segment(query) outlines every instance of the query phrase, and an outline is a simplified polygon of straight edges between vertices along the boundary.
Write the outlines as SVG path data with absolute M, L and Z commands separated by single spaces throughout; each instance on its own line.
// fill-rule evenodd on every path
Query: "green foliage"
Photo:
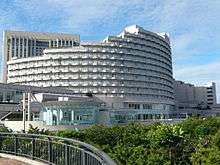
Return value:
M 106 152 L 120 165 L 154 165 L 187 164 L 220 164 L 220 118 L 216 117 L 209 117 L 207 118 L 191 118 L 180 123 L 171 125 L 159 124 L 159 123 L 148 125 L 137 123 L 133 123 L 123 126 L 114 126 L 110 127 L 101 125 L 94 126 L 84 130 L 77 131 L 69 130 L 56 132 L 57 137 L 58 136 L 77 139 L 94 145 Z
M 179 124 L 182 128 L 184 132 L 194 138 L 202 138 L 210 134 L 214 134 L 219 130 L 220 126 L 220 118 L 218 117 L 208 117 L 206 118 L 191 118 Z
M 215 165 L 219 165 L 220 163 L 220 130 L 213 136 L 209 136 L 201 140 L 201 141 L 197 146 L 194 153 L 193 153 L 191 158 L 194 165 L 195 164 L 200 164 Z
M 30 134 L 44 134 L 48 135 L 49 133 L 49 131 L 44 129 L 40 129 L 37 127 L 33 127 L 30 123 L 29 125 L 29 129 L 27 133 Z
M 0 128 L 0 132 L 11 132 L 13 131 L 4 126 L 1 126 Z
M 108 145 L 111 147 L 115 146 L 120 139 L 121 139 L 123 130 L 125 128 L 117 126 L 110 127 L 101 125 L 96 125 L 98 126 L 91 127 L 90 129 L 86 129 L 84 130 L 85 138 L 86 140 L 99 145 L 99 146 Z
M 84 140 L 84 135 L 85 137 L 84 133 L 77 130 L 64 130 L 57 132 L 56 136 L 64 137 L 67 138 L 71 138 L 75 139 Z

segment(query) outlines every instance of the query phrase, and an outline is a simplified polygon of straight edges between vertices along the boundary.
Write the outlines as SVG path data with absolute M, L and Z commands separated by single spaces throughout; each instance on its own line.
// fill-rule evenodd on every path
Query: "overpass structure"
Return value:
M 77 140 L 45 135 L 28 134 L 24 134 L 6 133 L 0 132 L 0 152 L 20 156 L 27 157 L 33 159 L 52 165 L 73 165 L 71 164 L 78 165 L 116 165 L 116 163 L 106 154 L 100 150 L 91 145 Z

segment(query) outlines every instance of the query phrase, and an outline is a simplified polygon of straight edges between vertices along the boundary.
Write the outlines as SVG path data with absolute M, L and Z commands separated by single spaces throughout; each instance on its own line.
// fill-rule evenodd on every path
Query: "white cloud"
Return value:
M 175 68 L 175 72 L 174 72 L 176 76 L 188 79 L 191 78 L 198 79 L 196 78 L 203 77 L 209 77 L 207 76 L 214 77 L 219 76 L 220 72 L 219 74 L 220 64 L 220 60 L 218 60 L 216 61 L 211 63 L 200 65 L 193 65 L 177 66 L 173 68 Z

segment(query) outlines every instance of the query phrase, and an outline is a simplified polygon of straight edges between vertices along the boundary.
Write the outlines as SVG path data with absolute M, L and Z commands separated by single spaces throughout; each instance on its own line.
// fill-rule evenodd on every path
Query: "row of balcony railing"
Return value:
M 85 73 L 87 72 L 91 74 L 92 75 L 95 73 L 100 73 L 98 74 L 107 73 L 131 74 L 142 75 L 146 75 L 146 71 L 153 70 L 153 71 L 167 75 L 172 75 L 172 72 L 164 68 L 155 66 L 154 64 L 150 64 L 143 68 L 123 67 L 109 67 L 97 66 L 93 67 L 89 66 L 84 67 L 80 66 L 81 67 L 73 66 L 69 67 L 63 66 L 48 66 L 36 68 L 31 68 L 15 70 L 9 70 L 9 75 L 12 76 L 17 76 L 31 74 L 41 74 L 46 73 L 44 74 L 51 73 L 55 74 L 58 73 L 76 73 L 81 72 Z
M 130 74 L 123 74 L 123 76 L 122 77 L 121 73 L 106 74 L 102 74 L 82 73 L 82 72 L 75 74 L 71 73 L 67 73 L 65 74 L 64 72 L 55 74 L 54 72 L 52 75 L 52 72 L 46 73 L 37 73 L 39 74 L 34 73 L 24 74 L 23 72 L 23 75 L 17 74 L 13 76 L 11 76 L 12 71 L 9 75 L 9 81 L 14 82 L 18 81 L 19 82 L 26 81 L 24 80 L 30 81 L 31 79 L 38 80 L 63 80 L 69 79 L 72 80 L 84 79 L 85 80 L 87 79 L 93 81 L 91 80 L 96 80 L 100 81 L 105 80 L 121 80 L 135 82 L 158 82 L 172 86 L 173 82 L 173 79 L 170 77 L 166 77 L 162 75 L 154 74 L 151 70 L 148 74 L 150 75 Z
M 170 54 L 170 48 L 168 49 L 163 45 L 157 44 L 159 43 L 150 42 L 144 39 L 143 37 L 139 36 L 134 36 L 128 35 L 129 39 L 129 41 L 127 40 L 123 40 L 117 41 L 121 43 L 119 44 L 123 46 L 121 47 L 135 47 L 135 49 L 139 49 L 141 50 L 145 47 L 153 47 L 162 51 L 168 54 Z
M 37 67 L 39 62 L 39 66 L 45 65 L 45 62 L 44 62 L 40 64 L 40 63 L 43 59 L 43 61 L 49 60 L 52 61 L 52 59 L 55 64 L 59 64 L 62 62 L 64 66 L 65 65 L 67 65 L 74 64 L 77 60 L 75 59 L 82 59 L 80 60 L 82 61 L 78 60 L 78 64 L 79 62 L 82 64 L 89 64 L 96 65 L 96 62 L 96 61 L 91 60 L 96 58 L 88 58 L 87 58 L 82 55 L 77 55 L 79 54 L 69 56 L 67 53 L 64 57 L 60 51 L 60 56 L 58 52 L 57 53 L 57 54 L 50 57 L 52 58 L 47 58 L 46 56 L 43 58 L 37 59 L 33 58 L 31 59 L 27 59 L 15 61 L 14 60 L 8 63 L 10 64 L 14 64 L 16 65 L 12 68 L 16 67 L 15 68 L 18 66 L 16 64 L 25 63 L 31 67 L 37 65 Z M 129 57 L 131 54 L 127 54 L 126 53 L 126 58 L 121 56 L 120 58 L 116 57 L 115 58 L 110 56 L 112 58 L 102 58 L 106 56 L 104 54 L 100 54 L 99 59 L 98 57 L 99 61 L 97 61 L 97 64 L 100 60 L 103 63 L 107 65 L 112 65 L 107 63 L 108 62 L 112 63 L 112 59 L 116 65 L 118 62 L 121 63 L 121 61 L 127 62 L 126 61 L 136 62 L 139 64 L 146 60 L 141 59 L 138 60 L 137 58 L 144 58 L 146 59 L 146 53 L 144 53 L 144 56 L 136 56 L 142 54 L 142 52 L 137 53 L 139 54 L 134 54 L 133 56 L 134 58 L 129 59 L 127 56 Z M 159 55 L 159 58 L 158 55 L 159 54 L 156 54 L 157 56 L 155 59 L 157 59 L 163 62 L 171 65 L 171 61 L 166 59 L 166 61 Z M 155 53 L 151 54 L 150 52 L 149 57 L 153 57 L 155 54 Z M 90 60 L 89 63 L 83 60 L 85 59 L 89 59 Z M 94 57 L 96 56 L 94 55 L 93 55 Z M 66 59 L 67 61 L 64 60 Z M 60 61 L 61 59 L 62 61 Z
M 87 70 L 99 70 L 97 69 L 103 70 L 110 69 L 111 67 L 111 71 L 114 67 L 120 68 L 120 70 L 124 69 L 140 69 L 144 70 L 146 67 L 149 68 L 154 68 L 167 71 L 172 73 L 172 69 L 170 65 L 170 67 L 167 67 L 167 65 L 162 64 L 159 62 L 152 60 L 146 60 L 146 62 L 132 62 L 134 61 L 129 62 L 125 61 L 121 62 L 98 61 L 67 61 L 57 62 L 46 60 L 45 61 L 39 64 L 40 63 L 33 63 L 35 62 L 28 63 L 10 64 L 8 70 L 14 70 L 30 69 L 34 68 L 41 69 L 45 70 L 45 68 L 53 68 L 57 67 L 57 69 L 63 68 L 62 69 L 62 70 L 65 69 L 71 70 L 71 68 L 74 72 L 74 69 L 79 68 L 79 69 L 83 68 Z
M 139 43 L 144 43 L 146 45 L 153 44 L 161 47 L 167 50 L 168 51 L 170 51 L 170 47 L 169 43 L 156 37 L 152 37 L 147 34 L 143 33 L 140 33 L 137 35 L 129 33 L 127 33 L 126 35 L 125 33 L 125 38 L 129 38 L 129 39 L 133 38 L 133 40 L 131 41 Z

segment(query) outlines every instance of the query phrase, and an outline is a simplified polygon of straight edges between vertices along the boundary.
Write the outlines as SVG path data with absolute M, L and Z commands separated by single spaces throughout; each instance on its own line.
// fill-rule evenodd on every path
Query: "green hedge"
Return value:
M 207 118 L 191 118 L 180 123 L 171 125 L 169 124 L 159 124 L 159 123 L 148 125 L 134 123 L 124 126 L 114 126 L 110 127 L 106 126 L 98 125 L 84 130 L 78 131 L 69 130 L 57 132 L 55 135 L 63 137 L 78 139 L 94 145 L 110 155 L 118 164 L 127 165 L 142 165 L 181 164 L 195 164 L 220 165 L 220 118 L 216 117 L 209 117 Z

